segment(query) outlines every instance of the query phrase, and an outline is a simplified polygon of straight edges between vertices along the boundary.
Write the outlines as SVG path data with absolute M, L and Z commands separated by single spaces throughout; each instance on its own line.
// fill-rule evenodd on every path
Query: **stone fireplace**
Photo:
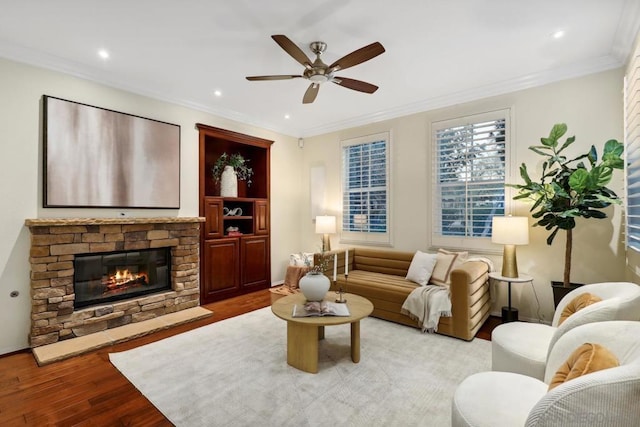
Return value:
M 30 252 L 32 313 L 31 317 L 30 346 L 36 347 L 148 319 L 198 306 L 200 293 L 199 284 L 199 271 L 200 255 L 199 246 L 200 224 L 205 218 L 170 217 L 166 218 L 114 218 L 28 219 L 25 223 L 31 231 L 31 248 Z M 86 298 L 82 291 L 75 290 L 76 280 L 103 289 Z M 156 289 L 149 289 L 149 283 L 160 276 L 165 273 L 168 278 L 168 286 L 160 286 Z M 106 264 L 96 273 L 96 266 L 99 261 Z M 105 299 L 95 298 L 99 294 L 104 294 Z M 129 285 L 125 291 L 123 284 Z
M 135 297 L 159 292 L 171 289 L 170 274 L 170 247 L 110 252 L 105 253 L 76 255 L 73 262 L 74 274 L 74 309 L 127 299 Z

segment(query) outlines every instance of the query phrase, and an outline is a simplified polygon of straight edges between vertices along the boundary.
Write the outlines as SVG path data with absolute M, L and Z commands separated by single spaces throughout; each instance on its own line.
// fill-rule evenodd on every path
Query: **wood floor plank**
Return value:
M 266 290 L 256 292 L 203 306 L 213 311 L 213 316 L 164 330 L 123 343 L 110 346 L 82 355 L 41 367 L 37 365 L 30 351 L 19 352 L 6 356 L 0 356 L 0 426 L 120 426 L 163 427 L 172 425 L 109 361 L 109 353 L 124 351 L 232 317 L 269 306 L 273 301 L 281 297 Z M 489 340 L 491 331 L 500 321 L 490 317 L 477 336 Z

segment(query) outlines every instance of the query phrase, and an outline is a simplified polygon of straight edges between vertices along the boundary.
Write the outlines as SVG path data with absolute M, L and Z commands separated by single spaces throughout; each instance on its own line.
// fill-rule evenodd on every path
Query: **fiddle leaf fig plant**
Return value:
M 541 138 L 542 145 L 529 147 L 530 150 L 543 157 L 541 177 L 534 181 L 530 176 L 526 164 L 520 165 L 520 174 L 525 184 L 508 185 L 519 190 L 514 200 L 526 199 L 533 202 L 530 212 L 536 221 L 533 226 L 542 226 L 550 233 L 546 241 L 550 246 L 560 229 L 566 231 L 565 261 L 564 268 L 563 285 L 567 288 L 570 284 L 572 241 L 572 231 L 576 226 L 576 217 L 603 219 L 607 217 L 603 209 L 613 204 L 621 204 L 620 198 L 607 186 L 611 181 L 614 169 L 624 169 L 624 161 L 622 157 L 624 148 L 623 144 L 613 139 L 609 140 L 604 144 L 602 158 L 598 161 L 598 153 L 593 144 L 588 152 L 568 160 L 563 151 L 575 142 L 575 136 L 567 137 L 564 142 L 559 141 L 567 133 L 567 124 L 561 123 L 553 126 L 548 137 Z

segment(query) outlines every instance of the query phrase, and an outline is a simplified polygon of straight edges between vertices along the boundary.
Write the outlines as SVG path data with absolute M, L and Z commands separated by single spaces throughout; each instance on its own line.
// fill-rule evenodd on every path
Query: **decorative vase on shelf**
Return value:
M 299 287 L 307 301 L 322 301 L 325 297 L 330 287 L 330 279 L 324 274 L 312 271 L 308 273 L 299 280 Z
M 221 197 L 237 197 L 238 181 L 236 172 L 232 166 L 225 166 L 220 178 L 220 193 Z

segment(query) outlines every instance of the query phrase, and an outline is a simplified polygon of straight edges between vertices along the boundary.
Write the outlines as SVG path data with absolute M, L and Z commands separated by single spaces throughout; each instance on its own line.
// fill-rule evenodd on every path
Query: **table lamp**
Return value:
M 494 216 L 492 223 L 492 235 L 491 239 L 493 243 L 502 244 L 504 245 L 503 253 L 502 276 L 507 277 L 514 278 L 518 277 L 517 261 L 516 256 L 516 245 L 525 245 L 529 243 L 529 232 L 528 217 L 517 217 L 509 215 L 510 216 Z
M 330 244 L 330 239 L 329 234 L 333 234 L 336 233 L 336 216 L 316 216 L 316 221 L 315 232 L 318 234 L 323 234 L 322 241 L 322 252 L 331 251 Z

